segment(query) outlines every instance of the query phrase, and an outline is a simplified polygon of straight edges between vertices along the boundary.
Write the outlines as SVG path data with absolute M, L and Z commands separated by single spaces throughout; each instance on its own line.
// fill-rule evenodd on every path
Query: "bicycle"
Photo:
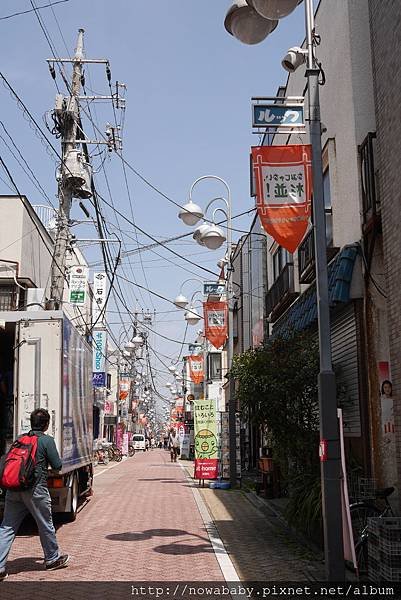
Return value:
M 358 501 L 350 504 L 351 521 L 354 539 L 355 551 L 359 574 L 366 574 L 368 571 L 368 519 L 373 517 L 378 518 L 382 518 L 388 516 L 395 516 L 388 499 L 394 491 L 394 486 L 382 489 L 378 489 L 373 492 L 373 498 Z
M 122 458 L 122 452 L 116 445 L 112 444 L 108 447 L 108 452 L 110 460 L 113 460 L 117 462 L 121 462 Z

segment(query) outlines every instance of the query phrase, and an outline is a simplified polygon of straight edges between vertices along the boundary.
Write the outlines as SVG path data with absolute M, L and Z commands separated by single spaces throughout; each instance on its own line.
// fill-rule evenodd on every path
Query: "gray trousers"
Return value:
M 6 496 L 3 521 L 0 527 L 0 572 L 4 571 L 10 549 L 20 526 L 25 516 L 30 513 L 36 521 L 46 564 L 53 563 L 60 555 L 53 523 L 51 509 L 51 499 L 46 483 L 39 483 L 34 488 L 23 491 L 7 491 Z

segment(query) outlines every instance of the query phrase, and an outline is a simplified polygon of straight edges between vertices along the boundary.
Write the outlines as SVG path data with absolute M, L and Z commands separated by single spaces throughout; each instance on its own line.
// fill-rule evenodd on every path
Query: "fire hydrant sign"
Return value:
M 199 400 L 194 402 L 194 424 L 195 446 L 195 469 L 194 478 L 199 479 L 216 479 L 218 475 L 218 448 L 217 433 L 216 410 L 216 400 Z

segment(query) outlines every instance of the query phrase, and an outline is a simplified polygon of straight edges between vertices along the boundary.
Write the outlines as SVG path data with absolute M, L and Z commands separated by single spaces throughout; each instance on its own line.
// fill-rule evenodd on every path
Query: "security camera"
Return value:
M 288 51 L 282 61 L 282 65 L 285 70 L 291 73 L 295 71 L 300 65 L 304 63 L 306 59 L 307 51 L 299 47 L 291 47 Z

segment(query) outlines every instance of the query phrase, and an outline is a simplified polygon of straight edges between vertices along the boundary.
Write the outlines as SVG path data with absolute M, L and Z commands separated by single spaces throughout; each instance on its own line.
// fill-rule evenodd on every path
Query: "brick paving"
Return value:
M 242 581 L 287 581 L 324 580 L 324 572 L 323 565 L 311 551 L 300 543 L 271 510 L 266 507 L 263 511 L 253 504 L 245 492 L 238 490 L 214 490 L 206 487 L 201 489 L 201 494 L 212 516 L 220 536 L 239 576 Z
M 34 582 L 89 581 L 182 581 L 186 580 L 203 581 L 221 581 L 223 577 L 195 502 L 190 484 L 179 464 L 170 464 L 169 453 L 161 449 L 139 454 L 118 464 L 112 463 L 107 467 L 100 465 L 96 468 L 95 494 L 80 512 L 75 522 L 59 526 L 57 535 L 61 550 L 71 555 L 70 567 L 58 571 L 48 572 L 44 570 L 42 552 L 38 536 L 25 526 L 14 542 L 7 567 L 11 577 L 1 585 L 1 598 L 9 582 L 28 581 Z M 82 598 L 87 596 L 76 595 L 71 597 Z

